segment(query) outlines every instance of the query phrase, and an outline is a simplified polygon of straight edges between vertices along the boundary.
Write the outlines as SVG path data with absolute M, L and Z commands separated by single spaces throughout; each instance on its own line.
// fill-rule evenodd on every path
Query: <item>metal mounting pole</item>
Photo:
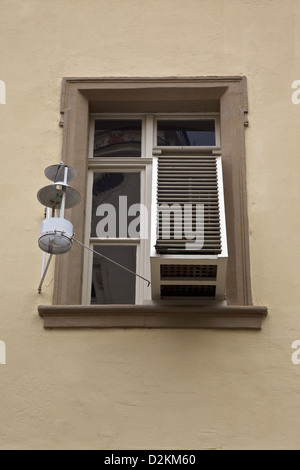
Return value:
M 43 252 L 42 267 L 41 276 L 43 276 L 45 268 L 46 252 Z M 49 218 L 50 216 L 50 211 L 49 207 L 46 207 L 45 210 L 45 218 Z
M 46 266 L 42 275 L 40 283 L 38 289 L 38 293 L 40 294 L 42 289 L 42 285 L 44 280 L 49 266 L 52 258 L 53 254 L 50 254 L 50 255 L 47 262 Z
M 66 191 L 65 193 L 66 187 L 64 187 L 64 189 L 61 203 L 60 212 L 60 217 L 63 218 L 64 218 L 65 205 L 66 197 Z M 67 182 L 68 168 L 67 165 L 64 169 L 64 184 L 67 184 Z

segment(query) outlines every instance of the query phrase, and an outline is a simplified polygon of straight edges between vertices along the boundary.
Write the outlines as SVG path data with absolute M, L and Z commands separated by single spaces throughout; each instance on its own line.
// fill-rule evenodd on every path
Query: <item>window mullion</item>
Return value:
M 154 141 L 154 124 L 155 120 L 153 115 L 150 114 L 145 116 L 145 128 L 146 126 L 145 139 L 146 157 L 150 158 L 152 157 L 152 153 Z

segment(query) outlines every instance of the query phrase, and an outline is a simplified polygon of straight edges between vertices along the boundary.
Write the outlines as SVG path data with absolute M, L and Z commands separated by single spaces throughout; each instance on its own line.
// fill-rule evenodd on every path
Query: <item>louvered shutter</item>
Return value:
M 158 237 L 156 243 L 156 249 L 157 253 L 186 254 L 191 251 L 192 254 L 221 254 L 221 241 L 219 209 L 218 181 L 216 156 L 167 156 L 158 156 L 157 191 L 157 204 L 158 208 L 166 206 L 173 210 L 170 219 L 170 230 L 164 227 L 164 211 L 157 211 L 157 221 Z M 197 235 L 197 225 L 204 234 L 204 243 L 202 248 L 189 249 L 186 245 L 192 245 L 191 240 L 185 237 L 186 227 L 190 227 L 191 237 L 193 232 Z M 201 220 L 197 222 L 197 206 Z
M 206 155 L 200 154 L 170 154 L 166 151 L 157 157 L 154 165 L 155 209 L 153 213 L 156 223 L 156 232 L 151 259 L 152 283 L 153 299 L 199 298 L 224 300 L 225 288 L 227 257 L 227 250 L 221 156 L 213 155 L 212 151 Z

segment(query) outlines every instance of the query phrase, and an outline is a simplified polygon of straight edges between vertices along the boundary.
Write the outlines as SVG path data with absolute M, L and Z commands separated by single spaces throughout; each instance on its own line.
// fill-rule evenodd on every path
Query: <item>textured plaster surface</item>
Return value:
M 300 157 L 300 105 L 293 105 L 291 83 L 300 77 L 300 0 L 51 0 L 0 0 L 0 79 L 6 82 L 6 105 L 0 105 L 1 198 L 0 339 L 7 344 L 7 365 L 0 365 L 0 449 L 128 449 L 132 448 L 163 449 L 299 448 L 298 432 L 300 416 L 300 367 L 291 363 L 291 342 L 300 337 L 299 293 L 300 230 Z M 198 330 L 131 330 L 45 331 L 36 305 L 52 303 L 53 269 L 48 273 L 42 295 L 37 294 L 42 256 L 36 243 L 44 211 L 36 199 L 36 191 L 48 182 L 42 175 L 46 166 L 60 161 L 62 129 L 58 126 L 61 79 L 65 76 L 202 76 L 207 75 L 246 75 L 248 80 L 249 108 L 249 126 L 246 130 L 246 147 L 252 283 L 255 305 L 268 305 L 269 313 L 261 332 Z

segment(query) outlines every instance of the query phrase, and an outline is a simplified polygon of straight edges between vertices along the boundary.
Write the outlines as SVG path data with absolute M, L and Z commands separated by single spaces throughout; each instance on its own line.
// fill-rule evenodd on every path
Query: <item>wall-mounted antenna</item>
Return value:
M 37 194 L 37 198 L 42 205 L 46 206 L 46 216 L 42 223 L 38 243 L 39 247 L 46 253 L 50 254 L 48 261 L 45 268 L 45 253 L 43 259 L 42 277 L 37 291 L 41 292 L 43 282 L 53 254 L 62 254 L 67 252 L 71 249 L 73 241 L 73 227 L 72 223 L 64 218 L 65 209 L 71 208 L 79 204 L 81 197 L 78 191 L 68 185 L 68 182 L 76 177 L 76 171 L 62 162 L 59 164 L 50 166 L 45 169 L 45 176 L 54 183 L 46 186 L 40 189 Z M 50 217 L 50 208 L 52 211 Z
M 75 178 L 77 174 L 73 168 L 62 163 L 50 166 L 45 169 L 45 174 L 48 179 L 55 183 L 42 188 L 37 192 L 37 197 L 40 203 L 46 207 L 45 218 L 42 223 L 38 243 L 39 247 L 43 250 L 43 259 L 41 280 L 37 291 L 41 293 L 43 283 L 53 255 L 58 255 L 68 252 L 71 248 L 74 240 L 83 247 L 91 251 L 97 255 L 111 262 L 130 273 L 146 281 L 150 286 L 150 281 L 142 276 L 121 265 L 115 261 L 93 250 L 78 240 L 73 237 L 73 224 L 64 218 L 64 213 L 65 209 L 74 207 L 81 202 L 81 197 L 78 191 L 68 185 L 68 182 Z M 48 260 L 46 264 L 46 253 L 49 253 Z M 50 216 L 50 209 L 52 211 Z

